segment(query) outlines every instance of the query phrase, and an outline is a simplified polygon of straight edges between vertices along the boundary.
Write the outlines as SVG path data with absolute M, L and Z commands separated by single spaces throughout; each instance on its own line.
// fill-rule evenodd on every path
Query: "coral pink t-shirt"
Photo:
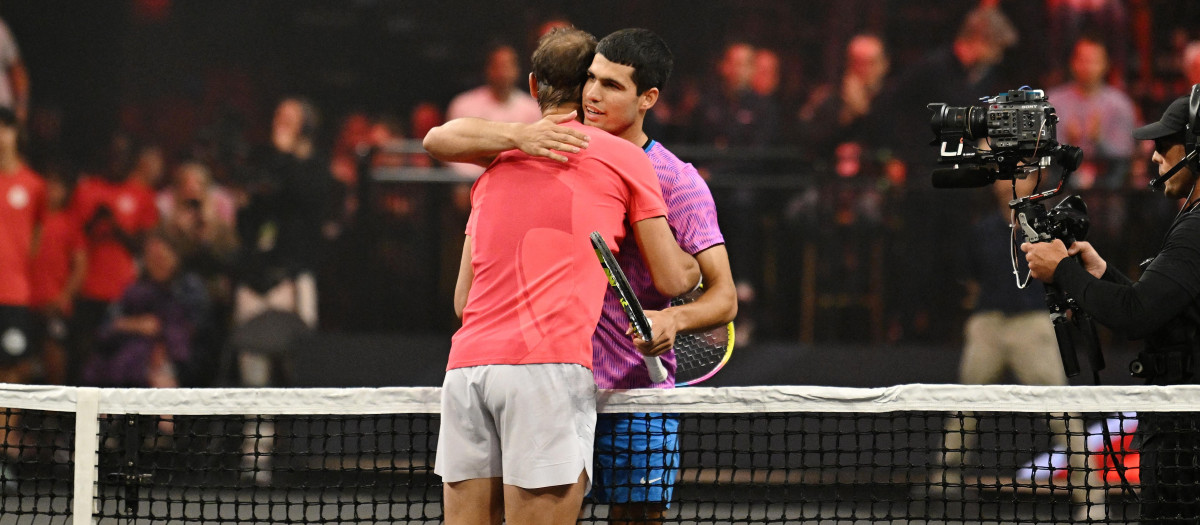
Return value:
M 659 183 L 647 156 L 636 146 L 600 130 L 569 123 L 590 136 L 589 147 L 563 163 L 514 151 L 502 154 L 477 181 L 472 191 L 472 210 L 466 232 L 472 240 L 471 262 L 474 276 L 463 315 L 463 325 L 454 336 L 447 369 L 494 364 L 572 363 L 592 368 L 592 335 L 599 319 L 607 281 L 588 236 L 598 230 L 615 250 L 628 233 L 627 224 L 667 214 Z

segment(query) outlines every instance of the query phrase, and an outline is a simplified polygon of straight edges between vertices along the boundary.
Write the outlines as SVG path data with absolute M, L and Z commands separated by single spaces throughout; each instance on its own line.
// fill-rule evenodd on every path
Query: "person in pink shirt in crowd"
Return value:
M 506 44 L 494 44 L 487 52 L 484 70 L 485 84 L 462 93 L 453 98 L 447 108 L 446 115 L 447 120 L 465 117 L 472 117 L 509 122 L 534 122 L 542 118 L 542 113 L 533 97 L 517 88 L 516 84 L 521 72 L 517 51 L 511 46 Z M 464 176 L 476 176 L 483 172 L 481 168 L 468 163 L 454 163 L 450 166 Z

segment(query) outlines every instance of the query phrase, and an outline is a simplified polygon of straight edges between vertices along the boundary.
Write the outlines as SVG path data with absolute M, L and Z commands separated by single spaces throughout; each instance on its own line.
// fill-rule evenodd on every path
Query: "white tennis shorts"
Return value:
M 447 372 L 443 384 L 441 421 L 434 472 L 447 483 L 472 479 L 502 477 L 503 483 L 529 489 L 571 484 L 578 481 L 582 469 L 591 480 L 597 392 L 591 370 L 576 364 L 551 363 L 524 365 L 489 365 L 454 369 Z

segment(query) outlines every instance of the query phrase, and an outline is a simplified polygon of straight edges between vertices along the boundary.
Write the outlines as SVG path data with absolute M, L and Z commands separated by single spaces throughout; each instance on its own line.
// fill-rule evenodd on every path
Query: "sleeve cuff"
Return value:
M 1095 279 L 1074 259 L 1069 257 L 1062 260 L 1058 265 L 1054 273 L 1054 284 L 1064 291 L 1076 295 L 1083 290 L 1089 280 Z

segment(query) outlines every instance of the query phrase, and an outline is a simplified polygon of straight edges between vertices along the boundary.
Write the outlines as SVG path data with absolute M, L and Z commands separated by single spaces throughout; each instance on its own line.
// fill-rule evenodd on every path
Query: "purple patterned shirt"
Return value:
M 651 140 L 644 148 L 658 176 L 668 210 L 668 222 L 680 246 L 693 256 L 724 241 L 718 226 L 715 205 L 710 190 L 692 165 L 681 160 L 656 141 Z M 614 292 L 610 289 L 606 294 L 600 321 L 593 336 L 593 368 L 596 384 L 599 388 L 610 389 L 641 388 L 650 387 L 669 388 L 674 386 L 675 359 L 672 351 L 662 355 L 661 359 L 668 372 L 668 379 L 661 384 L 652 384 L 641 354 L 636 349 L 626 332 L 629 322 Z M 661 310 L 668 306 L 670 298 L 662 296 L 654 287 L 647 267 L 640 253 L 633 235 L 627 235 L 621 245 L 616 257 L 644 308 L 650 310 Z

